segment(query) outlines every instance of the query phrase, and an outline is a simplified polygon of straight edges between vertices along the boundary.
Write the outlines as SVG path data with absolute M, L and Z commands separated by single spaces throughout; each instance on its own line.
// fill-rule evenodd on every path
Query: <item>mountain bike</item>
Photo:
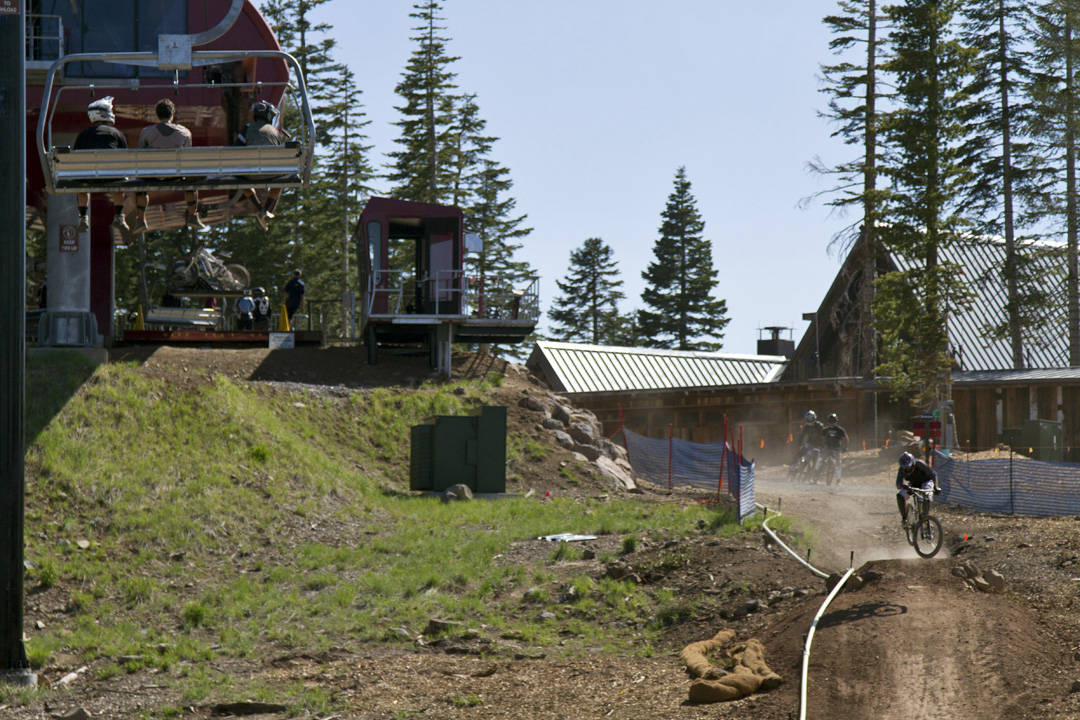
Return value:
M 805 446 L 800 451 L 794 463 L 789 467 L 788 480 L 792 482 L 799 479 L 803 482 L 817 482 L 814 469 L 817 462 L 819 450 Z
M 942 531 L 940 523 L 937 518 L 929 513 L 931 498 L 934 493 L 932 489 L 928 491 L 916 487 L 908 486 L 909 496 L 907 500 L 907 509 L 905 527 L 906 538 L 909 544 L 913 546 L 917 554 L 924 558 L 931 558 L 935 556 L 942 546 Z
M 822 454 L 821 464 L 818 475 L 827 485 L 831 485 L 836 478 L 836 470 L 840 461 L 838 452 L 826 449 Z
M 250 275 L 247 269 L 237 264 L 226 264 L 223 260 L 231 255 L 226 252 L 212 253 L 204 243 L 199 243 L 188 256 L 176 259 L 169 266 L 167 272 L 167 281 L 173 287 L 179 289 L 194 289 L 201 283 L 206 285 L 208 289 L 227 291 L 241 291 L 250 284 Z

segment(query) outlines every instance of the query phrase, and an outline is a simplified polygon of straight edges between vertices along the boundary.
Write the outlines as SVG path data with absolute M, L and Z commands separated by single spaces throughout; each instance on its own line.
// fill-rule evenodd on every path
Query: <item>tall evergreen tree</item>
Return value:
M 357 268 L 350 266 L 357 250 L 353 241 L 353 230 L 364 201 L 374 193 L 371 182 L 377 176 L 368 159 L 371 145 L 365 144 L 364 128 L 368 125 L 361 99 L 362 93 L 356 85 L 355 76 L 345 65 L 338 65 L 338 81 L 326 84 L 324 92 L 315 98 L 326 111 L 326 119 L 321 127 L 324 143 L 312 182 L 313 192 L 308 201 L 311 212 L 326 221 L 319 223 L 319 231 L 327 235 L 320 244 L 324 253 L 318 258 L 307 258 L 305 265 L 313 285 L 323 289 L 322 298 L 333 299 L 356 289 Z M 323 320 L 330 323 L 331 330 L 336 329 L 337 319 L 324 316 Z M 347 320 L 343 313 L 341 320 L 343 326 Z
M 313 22 L 313 12 L 330 0 L 267 0 L 262 9 L 282 47 L 297 59 L 303 73 L 317 129 L 317 136 L 309 141 L 316 143 L 316 156 L 312 184 L 306 188 L 284 191 L 280 197 L 269 230 L 263 231 L 253 220 L 244 224 L 233 223 L 223 244 L 252 271 L 253 283 L 266 287 L 272 301 L 280 298 L 280 290 L 294 268 L 302 268 L 305 273 L 309 299 L 337 300 L 340 287 L 340 216 L 326 211 L 326 188 L 321 187 L 322 166 L 333 138 L 334 108 L 329 106 L 341 77 L 342 67 L 331 59 L 335 41 L 328 36 L 331 25 Z M 282 108 L 282 126 L 295 129 L 299 124 L 300 108 L 295 97 L 287 93 Z
M 842 211 L 852 210 L 858 212 L 858 220 L 841 231 L 835 239 L 847 245 L 859 237 L 862 255 L 858 294 L 860 315 L 858 367 L 849 369 L 869 379 L 875 373 L 877 343 L 873 320 L 873 294 L 877 268 L 878 246 L 877 230 L 881 215 L 877 168 L 880 152 L 878 133 L 880 121 L 879 101 L 883 99 L 879 74 L 881 47 L 878 30 L 882 20 L 876 0 L 839 0 L 841 14 L 827 16 L 823 21 L 834 36 L 830 43 L 830 50 L 849 59 L 820 67 L 826 86 L 822 91 L 830 96 L 828 111 L 821 115 L 838 125 L 833 135 L 841 137 L 846 144 L 858 146 L 860 152 L 852 159 L 834 166 L 826 166 L 818 159 L 809 165 L 814 172 L 838 177 L 839 185 L 827 191 L 832 197 L 827 204 Z
M 1069 0 L 1051 0 L 1037 6 L 1035 13 L 1035 51 L 1034 70 L 1030 91 L 1035 107 L 1032 118 L 1032 127 L 1052 176 L 1045 186 L 1043 217 L 1059 234 L 1064 231 L 1067 251 L 1066 310 L 1069 345 L 1068 360 L 1071 367 L 1080 366 L 1080 278 L 1078 274 L 1078 243 L 1080 239 L 1080 219 L 1077 201 L 1077 132 L 1080 127 L 1080 91 L 1077 86 L 1076 73 L 1080 63 L 1080 4 Z
M 881 228 L 880 236 L 894 254 L 902 257 L 908 269 L 895 278 L 880 278 L 873 311 L 883 340 L 879 373 L 888 377 L 891 390 L 907 396 L 914 392 L 918 402 L 927 407 L 947 395 L 951 361 L 948 356 L 947 313 L 959 311 L 967 296 L 960 269 L 942 260 L 940 251 L 959 241 L 966 224 L 961 212 L 961 197 L 972 177 L 961 161 L 960 148 L 970 107 L 966 93 L 972 53 L 952 35 L 956 0 L 910 0 L 888 8 L 891 24 L 890 43 L 894 53 L 886 68 L 896 79 L 897 109 L 890 113 L 882 128 L 887 139 L 882 172 L 892 181 L 888 197 L 888 226 Z
M 715 351 L 722 347 L 722 343 L 701 339 L 708 337 L 722 339 L 724 328 L 730 320 L 726 317 L 726 301 L 712 298 L 717 284 L 718 273 L 713 267 L 711 242 L 703 237 L 704 223 L 698 211 L 684 167 L 680 167 L 676 172 L 673 191 L 662 214 L 663 222 L 659 230 L 660 236 L 654 246 L 654 260 L 641 275 L 648 284 L 642 294 L 643 303 L 652 310 L 639 310 L 639 324 L 644 341 L 648 346 L 681 350 Z
M 447 39 L 439 35 L 445 28 L 439 24 L 441 7 L 437 0 L 416 3 L 410 16 L 419 21 L 412 39 L 418 44 L 395 91 L 405 103 L 396 108 L 403 118 L 394 124 L 400 128 L 401 134 L 396 141 L 403 149 L 389 153 L 393 163 L 386 178 L 395 184 L 391 194 L 400 199 L 434 203 L 446 202 L 450 197 L 449 190 L 453 185 L 455 106 L 456 95 L 455 74 L 449 70 L 450 64 L 459 58 L 449 56 L 446 51 Z
M 961 38 L 977 52 L 969 89 L 973 110 L 969 136 L 963 146 L 967 164 L 975 170 L 967 195 L 969 213 L 975 221 L 976 234 L 1004 237 L 1005 261 L 1000 271 L 1006 297 L 1004 326 L 986 328 L 995 336 L 1009 339 L 1013 368 L 1024 368 L 1024 329 L 1031 330 L 1033 318 L 1043 315 L 1047 300 L 1031 272 L 1033 258 L 1030 243 L 1023 235 L 1033 226 L 1032 201 L 1037 190 L 1036 158 L 1032 154 L 1032 146 L 1023 135 L 1030 123 L 1031 106 L 1022 93 L 1023 86 L 1029 83 L 1030 10 L 1024 0 L 966 0 L 963 6 L 964 21 Z
M 464 208 L 467 229 L 482 238 L 482 249 L 467 256 L 465 262 L 466 269 L 476 276 L 499 275 L 514 283 L 533 278 L 534 274 L 527 262 L 517 259 L 515 255 L 522 246 L 521 241 L 533 231 L 523 225 L 526 216 L 514 216 L 516 200 L 508 195 L 513 185 L 509 172 L 490 157 L 496 138 L 485 134 L 487 122 L 481 118 L 474 94 L 459 97 L 451 133 L 454 139 L 454 149 L 449 175 L 453 182 L 447 193 L 454 204 Z
M 547 316 L 557 325 L 553 330 L 553 337 L 567 341 L 582 341 L 594 344 L 613 344 L 619 323 L 618 302 L 626 296 L 619 288 L 624 284 L 618 279 L 619 272 L 610 247 L 599 238 L 588 238 L 580 248 L 571 252 L 569 269 L 564 281 L 555 281 L 562 295 L 556 299 Z

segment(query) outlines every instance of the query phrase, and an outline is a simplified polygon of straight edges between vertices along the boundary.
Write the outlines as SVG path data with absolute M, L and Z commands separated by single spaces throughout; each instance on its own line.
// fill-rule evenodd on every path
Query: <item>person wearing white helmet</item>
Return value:
M 89 104 L 87 111 L 91 126 L 83 130 L 77 137 L 73 145 L 73 150 L 128 149 L 127 137 L 114 126 L 115 118 L 112 96 L 106 96 Z M 119 230 L 129 230 L 123 214 L 123 193 L 111 193 L 115 213 L 112 225 Z M 77 193 L 77 200 L 80 216 L 78 232 L 86 232 L 90 229 L 87 214 L 90 193 Z
M 899 458 L 899 467 L 896 478 L 897 502 L 903 525 L 907 527 L 906 505 L 907 499 L 910 495 L 909 487 L 917 487 L 925 491 L 933 490 L 935 494 L 941 492 L 935 471 L 925 462 L 917 459 L 909 452 L 903 452 Z
M 802 458 L 809 455 L 813 463 L 812 469 L 816 471 L 820 455 L 820 451 L 822 444 L 824 426 L 817 418 L 816 413 L 812 410 L 808 410 L 804 417 L 804 423 L 801 429 L 797 446 L 796 456 L 790 470 L 790 474 L 794 475 Z
M 246 146 L 278 146 L 284 144 L 287 137 L 287 133 L 273 124 L 278 112 L 277 108 L 265 100 L 261 100 L 254 103 L 251 108 L 253 122 L 246 125 L 237 136 L 238 144 Z M 256 219 L 264 230 L 268 229 L 267 219 L 272 219 L 274 216 L 259 198 L 254 188 L 243 189 L 244 196 L 252 202 L 257 212 Z M 280 188 L 268 192 L 267 201 L 275 200 L 280 192 Z
M 255 330 L 268 330 L 270 318 L 270 300 L 263 287 L 256 287 L 253 291 L 253 298 L 255 306 L 253 317 L 253 325 Z

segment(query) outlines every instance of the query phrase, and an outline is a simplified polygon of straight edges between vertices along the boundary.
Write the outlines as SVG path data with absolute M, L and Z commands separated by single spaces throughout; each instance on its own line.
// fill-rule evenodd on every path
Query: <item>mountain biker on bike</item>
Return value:
M 899 468 L 896 479 L 897 495 L 897 502 L 904 527 L 908 526 L 906 507 L 907 498 L 911 495 L 910 488 L 916 487 L 926 491 L 940 492 L 935 471 L 926 462 L 916 459 L 910 452 L 903 452 L 899 459 Z
M 829 415 L 827 420 L 828 424 L 822 429 L 823 459 L 834 458 L 835 480 L 839 484 L 841 477 L 841 452 L 847 450 L 848 444 L 848 437 L 846 431 L 838 423 L 838 416 L 834 413 Z
M 817 462 L 820 458 L 820 449 L 822 445 L 824 426 L 817 418 L 816 413 L 810 409 L 805 415 L 798 442 L 798 449 L 792 467 L 792 473 L 796 470 L 802 457 L 809 456 L 814 459 L 814 469 L 817 469 Z

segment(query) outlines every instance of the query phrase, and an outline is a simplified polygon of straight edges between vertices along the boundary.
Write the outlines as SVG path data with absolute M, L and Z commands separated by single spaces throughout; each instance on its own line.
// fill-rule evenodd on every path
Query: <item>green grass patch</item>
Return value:
M 732 516 L 703 506 L 643 505 L 635 499 L 524 499 L 444 504 L 407 493 L 410 427 L 430 416 L 462 414 L 483 403 L 499 379 L 425 386 L 412 390 L 380 389 L 336 397 L 236 383 L 221 375 L 196 390 L 180 389 L 119 364 L 94 368 L 66 359 L 28 371 L 28 397 L 44 397 L 27 455 L 26 531 L 27 582 L 64 597 L 69 613 L 28 638 L 30 662 L 39 668 L 60 652 L 95 661 L 99 677 L 147 671 L 168 673 L 175 709 L 220 696 L 266 697 L 317 717 L 341 712 L 333 698 L 302 685 L 266 687 L 221 676 L 219 657 L 250 661 L 372 642 L 402 642 L 392 628 L 404 627 L 415 637 L 434 616 L 565 654 L 596 646 L 609 653 L 653 653 L 660 629 L 692 614 L 694 605 L 630 583 L 567 573 L 565 565 L 583 559 L 580 546 L 560 542 L 524 565 L 506 562 L 513 545 L 557 532 L 621 537 L 621 553 L 634 553 L 641 538 L 668 540 L 704 533 L 739 533 Z M 521 462 L 541 462 L 549 450 L 537 441 L 511 439 Z M 54 373 L 68 384 L 63 402 L 44 391 Z M 661 566 L 680 567 L 677 547 L 658 556 Z M 541 612 L 555 612 L 556 621 L 537 622 Z M 471 695 L 447 700 L 471 708 Z

